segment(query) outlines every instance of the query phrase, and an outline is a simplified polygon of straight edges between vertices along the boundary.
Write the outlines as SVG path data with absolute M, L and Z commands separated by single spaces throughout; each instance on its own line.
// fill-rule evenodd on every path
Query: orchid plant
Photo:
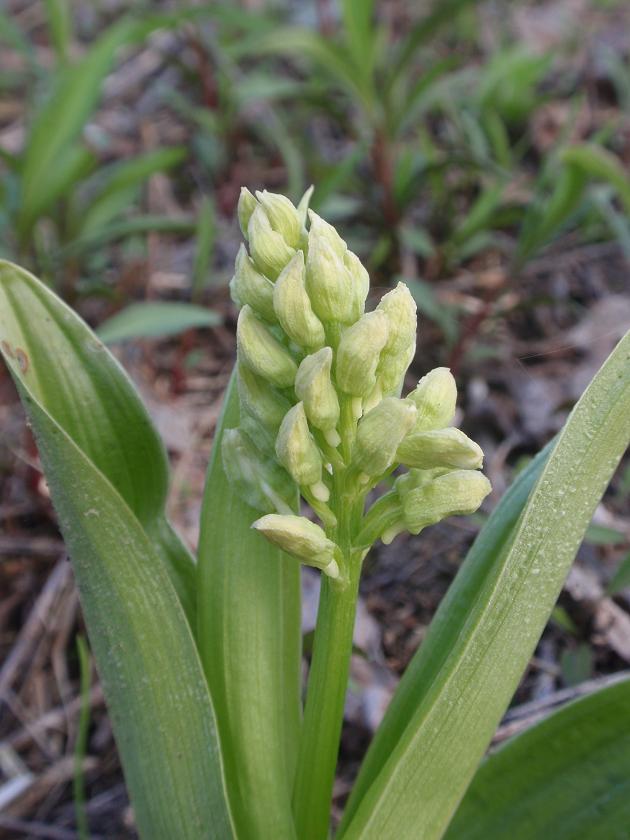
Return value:
M 447 368 L 429 371 L 405 397 L 400 394 L 416 348 L 416 307 L 403 283 L 367 310 L 369 275 L 334 228 L 308 208 L 310 190 L 296 206 L 280 195 L 242 191 L 238 212 L 244 237 L 230 289 L 239 308 L 236 366 L 217 431 L 203 503 L 198 551 L 193 557 L 164 515 L 169 476 L 165 451 L 128 376 L 82 320 L 36 278 L 11 263 L 0 263 L 0 348 L 27 412 L 74 568 L 92 646 L 105 692 L 140 835 L 151 840 L 218 838 L 325 840 L 331 831 L 331 798 L 338 754 L 362 561 L 375 541 L 392 542 L 402 530 L 415 534 L 450 515 L 474 513 L 490 491 L 479 446 L 453 425 L 457 385 Z M 547 622 L 591 516 L 630 440 L 630 333 L 619 344 L 571 413 L 561 433 L 519 475 L 483 527 L 422 641 L 369 748 L 335 835 L 344 840 L 539 837 L 622 837 L 628 823 L 625 789 L 630 768 L 627 717 L 630 683 L 620 682 L 562 710 L 485 760 L 483 756 Z M 300 624 L 300 564 L 321 569 L 322 588 L 304 705 Z

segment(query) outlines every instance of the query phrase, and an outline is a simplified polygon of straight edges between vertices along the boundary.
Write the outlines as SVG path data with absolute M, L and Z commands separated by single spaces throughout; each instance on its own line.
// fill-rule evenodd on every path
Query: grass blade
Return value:
M 147 301 L 130 305 L 107 320 L 100 326 L 97 332 L 102 341 L 109 344 L 136 338 L 146 338 L 170 336 L 192 328 L 217 326 L 223 321 L 219 314 L 208 308 L 187 303 L 179 302 Z
M 199 551 L 198 645 L 220 724 L 227 783 L 239 839 L 295 838 L 290 804 L 300 724 L 300 588 L 298 564 L 261 539 L 250 526 L 259 515 L 236 497 L 223 472 L 220 450 L 222 430 L 238 424 L 238 401 L 236 387 L 230 386 L 222 417 L 216 434 L 203 505 Z
M 544 721 L 511 740 L 480 767 L 446 835 L 446 840 L 530 840 L 535 837 L 552 837 L 556 840 L 605 840 L 626 835 L 630 819 L 630 680 L 626 680 L 570 704 Z
M 594 509 L 630 440 L 630 332 L 619 344 L 573 410 L 511 535 L 497 542 L 486 555 L 475 546 L 450 590 L 444 609 L 439 610 L 437 627 L 425 640 L 401 686 L 402 703 L 395 700 L 385 719 L 385 736 L 376 736 L 366 778 L 360 779 L 346 815 L 342 837 L 366 840 L 387 835 L 427 840 L 440 837 L 465 790 L 543 630 Z M 445 627 L 447 616 L 452 626 Z

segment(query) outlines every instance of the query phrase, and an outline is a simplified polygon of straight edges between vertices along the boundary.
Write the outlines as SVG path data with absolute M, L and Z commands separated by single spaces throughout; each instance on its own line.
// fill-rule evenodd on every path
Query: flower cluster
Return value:
M 415 354 L 417 322 L 415 302 L 403 283 L 384 295 L 373 311 L 364 311 L 369 288 L 369 274 L 333 227 L 308 208 L 310 189 L 296 207 L 283 195 L 242 190 L 238 208 L 240 225 L 250 251 L 241 245 L 230 287 L 233 300 L 241 307 L 237 329 L 237 374 L 240 409 L 239 426 L 224 433 L 222 455 L 225 471 L 242 498 L 252 507 L 266 514 L 253 524 L 259 532 L 293 556 L 343 581 L 351 557 L 361 556 L 379 538 L 387 542 L 404 529 L 414 533 L 450 515 L 475 512 L 491 487 L 479 470 L 483 457 L 480 447 L 453 425 L 457 386 L 448 368 L 438 368 L 427 374 L 404 400 L 400 395 L 405 373 Z M 367 494 L 400 465 L 410 468 L 392 482 L 394 487 L 365 512 Z M 295 513 L 296 488 L 322 521 L 322 527 Z

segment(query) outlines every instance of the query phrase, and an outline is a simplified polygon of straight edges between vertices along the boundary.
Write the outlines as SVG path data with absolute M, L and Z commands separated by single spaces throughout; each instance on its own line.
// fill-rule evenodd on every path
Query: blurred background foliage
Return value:
M 187 279 L 166 297 L 207 303 L 229 280 L 237 237 L 234 215 L 240 185 L 286 192 L 295 200 L 314 183 L 313 207 L 338 225 L 368 266 L 377 287 L 403 277 L 452 350 L 471 326 L 456 303 L 439 297 L 439 282 L 470 265 L 492 267 L 517 287 L 528 263 L 560 246 L 616 240 L 630 256 L 629 101 L 630 73 L 622 39 L 583 36 L 623 11 L 621 2 L 508 3 L 447 0 L 438 3 L 403 0 L 264 0 L 214 3 L 86 2 L 54 0 L 38 3 L 11 1 L 0 12 L 2 113 L 0 123 L 0 253 L 31 268 L 80 309 L 85 299 L 109 298 L 109 305 L 86 307 L 99 321 L 129 299 L 157 296 L 155 291 L 127 282 L 160 234 L 179 243 L 177 273 Z M 165 306 L 157 319 L 169 334 L 203 315 Z M 141 308 L 125 319 L 129 334 L 156 334 L 154 305 L 143 328 Z M 489 309 L 496 308 L 496 294 L 488 289 Z

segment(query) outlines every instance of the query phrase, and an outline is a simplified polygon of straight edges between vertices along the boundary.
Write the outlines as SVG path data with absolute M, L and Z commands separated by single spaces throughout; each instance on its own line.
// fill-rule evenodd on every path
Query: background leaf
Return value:
M 563 708 L 544 721 L 511 740 L 482 764 L 464 798 L 446 835 L 446 840 L 529 840 L 536 837 L 552 837 L 556 840 L 605 840 L 626 835 L 630 821 L 630 679 L 600 690 Z
M 192 328 L 216 326 L 222 322 L 221 316 L 208 308 L 187 303 L 177 302 L 149 301 L 131 304 L 106 321 L 98 328 L 97 333 L 101 340 L 109 344 L 136 338 L 163 337 L 179 333 Z
M 300 721 L 301 635 L 299 564 L 270 545 L 250 527 L 259 514 L 238 500 L 224 474 L 221 459 L 221 439 L 224 429 L 238 425 L 238 398 L 233 379 L 226 397 L 224 411 L 216 433 L 202 511 L 199 557 L 198 645 L 218 717 L 224 752 L 226 780 L 239 838 L 251 839 L 296 837 L 290 804 L 297 753 Z

